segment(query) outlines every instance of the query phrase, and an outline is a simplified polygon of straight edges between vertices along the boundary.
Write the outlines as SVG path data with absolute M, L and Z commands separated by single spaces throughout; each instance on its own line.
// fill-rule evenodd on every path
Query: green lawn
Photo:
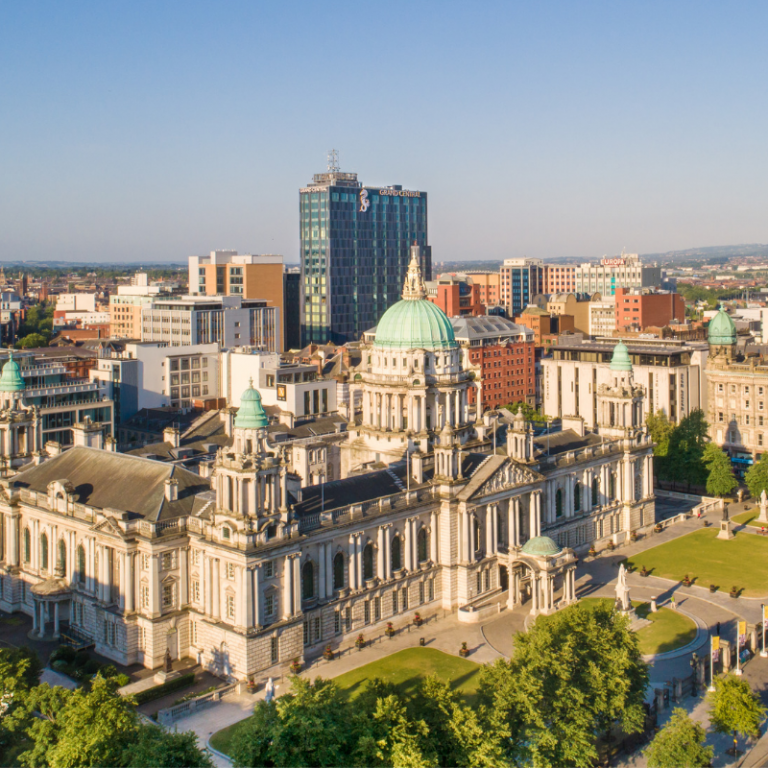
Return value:
M 764 526 L 768 527 L 766 524 L 756 522 L 760 512 L 759 507 L 750 511 L 744 512 L 733 517 L 732 520 L 735 523 L 747 525 L 758 528 Z
M 697 627 L 691 619 L 675 610 L 666 608 L 659 608 L 655 614 L 650 611 L 650 604 L 646 602 L 632 601 L 634 607 L 638 616 L 649 620 L 653 623 L 641 628 L 637 633 L 642 655 L 653 655 L 681 648 L 693 641 L 697 633 Z M 613 604 L 615 600 L 608 598 L 585 598 L 579 601 L 587 606 L 603 602 Z
M 628 559 L 628 563 L 638 572 L 644 566 L 655 576 L 681 581 L 686 574 L 700 586 L 708 587 L 713 584 L 726 594 L 735 585 L 745 597 L 760 597 L 768 595 L 768 539 L 745 533 L 739 533 L 731 540 L 717 540 L 718 529 L 702 529 L 640 553 Z
M 417 647 L 403 650 L 334 678 L 338 686 L 350 699 L 354 699 L 364 689 L 365 681 L 375 677 L 394 684 L 402 695 L 408 696 L 414 693 L 420 681 L 432 673 L 451 683 L 452 688 L 460 693 L 469 702 L 473 701 L 479 683 L 480 665 L 474 662 L 433 649 Z M 233 737 L 246 721 L 242 720 L 215 733 L 211 738 L 212 747 L 228 755 L 229 746 Z M 287 684 L 285 689 L 279 691 L 280 696 L 287 692 Z

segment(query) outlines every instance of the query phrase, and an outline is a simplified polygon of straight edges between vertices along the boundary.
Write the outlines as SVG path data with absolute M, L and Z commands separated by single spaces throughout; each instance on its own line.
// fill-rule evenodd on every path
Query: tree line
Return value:
M 212 768 L 210 757 L 198 748 L 195 733 L 174 733 L 158 726 L 144 724 L 140 719 L 133 698 L 117 694 L 118 681 L 97 675 L 87 684 L 74 690 L 39 683 L 41 664 L 36 654 L 28 648 L 0 650 L 0 765 L 24 768 L 65 768 L 107 766 L 115 768 Z
M 512 656 L 483 667 L 476 699 L 471 705 L 436 676 L 426 677 L 409 696 L 393 685 L 373 678 L 354 699 L 338 689 L 333 680 L 293 678 L 290 693 L 268 703 L 262 700 L 232 738 L 230 753 L 237 768 L 264 766 L 401 766 L 408 768 L 475 766 L 487 767 L 527 765 L 545 768 L 568 765 L 593 765 L 598 758 L 598 739 L 617 727 L 630 734 L 643 730 L 647 713 L 643 704 L 649 671 L 640 654 L 637 636 L 629 630 L 629 620 L 607 604 L 577 604 L 548 617 L 539 617 L 528 632 L 517 634 Z

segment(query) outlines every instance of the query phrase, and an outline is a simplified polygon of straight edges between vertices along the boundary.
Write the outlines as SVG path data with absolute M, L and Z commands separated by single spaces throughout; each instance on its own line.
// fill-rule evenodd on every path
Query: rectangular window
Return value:
M 488 591 L 490 588 L 490 569 L 489 569 L 485 571 L 485 591 Z
M 405 586 L 402 590 L 402 608 L 404 611 L 408 610 L 408 590 Z
M 165 571 L 173 568 L 173 552 L 164 552 L 162 555 L 162 567 Z
M 392 604 L 393 608 L 392 609 L 393 614 L 398 614 L 398 592 L 396 588 L 392 594 Z
M 190 621 L 190 629 L 191 643 L 196 646 L 198 642 L 198 627 L 196 621 Z
M 476 574 L 476 589 L 478 595 L 482 592 L 482 574 L 479 570 Z
M 428 583 L 429 587 L 428 592 L 429 597 L 429 601 L 433 601 L 434 599 L 434 579 L 430 579 Z
M 350 607 L 345 608 L 345 628 L 347 632 L 351 631 L 352 623 L 352 611 Z
M 763 446 L 763 433 L 758 433 L 758 444 L 759 446 Z
M 334 610 L 334 634 L 337 635 L 341 634 L 341 614 L 339 610 Z
M 149 586 L 145 584 L 142 584 L 140 590 L 140 600 L 142 609 L 149 609 Z
M 234 621 L 235 617 L 235 596 L 232 594 L 227 594 L 226 599 L 226 615 L 229 620 Z
M 274 595 L 270 594 L 265 597 L 265 616 L 267 619 L 271 619 L 275 612 L 275 599 Z
M 310 622 L 308 619 L 303 622 L 303 642 L 304 646 L 308 646 L 310 643 Z
M 420 581 L 419 586 L 419 604 L 424 604 L 425 600 L 425 594 L 424 583 Z
M 274 575 L 274 561 L 268 561 L 264 563 L 264 578 L 272 578 Z
M 379 597 L 375 597 L 373 603 L 374 601 L 374 621 L 379 621 L 381 617 L 381 602 Z
M 150 566 L 150 558 L 149 554 L 145 553 L 142 553 L 142 569 L 146 571 L 148 571 Z
M 320 617 L 314 617 L 312 622 L 313 626 L 313 642 L 319 642 L 322 638 Z
M 191 596 L 192 602 L 196 603 L 200 603 L 200 584 L 199 580 L 191 580 Z
M 163 607 L 173 607 L 174 589 L 172 584 L 168 584 L 163 586 Z
M 226 579 L 230 580 L 234 580 L 235 576 L 235 567 L 234 563 L 229 562 L 225 564 Z
M 279 638 L 273 637 L 270 642 L 271 658 L 271 663 L 275 664 L 279 662 Z
M 370 601 L 366 600 L 364 603 L 364 624 L 366 625 L 370 624 Z

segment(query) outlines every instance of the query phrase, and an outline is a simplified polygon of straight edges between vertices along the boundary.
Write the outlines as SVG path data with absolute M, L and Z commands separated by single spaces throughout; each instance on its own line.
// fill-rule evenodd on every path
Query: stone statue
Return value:
M 722 520 L 725 521 L 729 521 L 729 516 L 728 505 L 724 503 L 723 508 L 723 515 Z
M 169 647 L 166 652 L 164 659 L 164 672 L 169 673 L 173 671 L 172 664 L 172 659 Z
M 265 687 L 265 700 L 268 704 L 273 699 L 275 691 L 275 687 L 272 678 L 270 677 Z
M 758 522 L 763 523 L 768 523 L 768 494 L 766 494 L 766 490 L 764 489 L 761 494 L 760 501 L 760 512 Z
M 623 562 L 620 566 L 618 576 L 616 588 L 616 593 L 617 603 L 622 611 L 626 612 L 631 610 L 631 602 L 629 592 L 629 588 L 626 581 L 626 570 Z

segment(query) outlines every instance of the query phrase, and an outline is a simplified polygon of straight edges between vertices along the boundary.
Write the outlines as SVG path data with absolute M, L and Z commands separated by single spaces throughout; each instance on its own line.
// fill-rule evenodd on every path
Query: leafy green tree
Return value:
M 745 475 L 745 481 L 753 498 L 759 498 L 763 490 L 768 491 L 768 453 L 763 453 L 758 461 L 751 466 Z
M 29 693 L 30 706 L 43 717 L 36 718 L 27 733 L 35 745 L 20 756 L 20 763 L 28 768 L 84 768 L 92 766 L 120 766 L 126 748 L 135 740 L 138 728 L 138 720 L 133 699 L 115 694 L 119 683 L 96 675 L 89 689 L 81 688 L 71 691 L 58 687 L 51 688 L 47 684 L 38 686 Z
M 508 410 L 515 414 L 521 411 L 526 421 L 531 421 L 539 423 L 546 423 L 546 417 L 531 405 L 524 401 L 520 401 L 502 406 L 503 408 Z
M 731 674 L 715 679 L 715 691 L 710 694 L 712 706 L 710 714 L 710 721 L 715 731 L 719 733 L 731 733 L 735 738 L 737 734 L 743 737 L 751 736 L 756 737 L 759 733 L 759 727 L 766 714 L 766 708 L 762 706 L 758 698 L 751 690 L 748 682 Z
M 33 722 L 33 712 L 28 703 L 29 691 L 37 685 L 41 669 L 41 664 L 35 652 L 31 649 L 24 647 L 16 649 L 0 649 L 0 758 L 3 764 L 10 764 L 20 752 L 24 751 L 27 745 L 26 732 Z
M 230 749 L 230 755 L 236 768 L 254 768 L 258 766 L 273 765 L 271 753 L 272 734 L 279 724 L 276 701 L 268 702 L 260 700 L 255 707 L 253 716 L 246 720 L 232 739 Z
M 656 736 L 644 753 L 649 768 L 705 768 L 711 764 L 714 752 L 713 746 L 705 746 L 706 731 L 699 723 L 691 719 L 684 708 L 674 708 L 670 719 Z
M 198 747 L 196 734 L 192 732 L 183 732 L 179 733 L 168 731 L 156 726 L 144 726 L 139 729 L 137 739 L 125 750 L 121 765 L 127 768 L 212 768 L 213 763 L 209 755 Z
M 708 440 L 708 430 L 709 426 L 701 409 L 695 409 L 679 423 L 670 436 L 666 468 L 669 478 L 675 481 L 679 480 L 689 485 L 706 485 L 707 474 L 703 459 L 704 448 Z
M 25 349 L 44 347 L 48 345 L 48 340 L 42 335 L 38 333 L 32 333 L 23 337 L 17 344 L 18 348 Z
M 733 473 L 730 460 L 726 453 L 714 443 L 708 443 L 704 449 L 703 460 L 708 470 L 706 485 L 706 492 L 712 496 L 726 496 L 739 485 Z
M 438 765 L 436 757 L 426 752 L 428 728 L 423 720 L 408 716 L 405 703 L 396 695 L 391 695 L 377 699 L 375 709 L 368 720 L 367 732 L 361 735 L 352 758 L 352 764 L 362 766 L 396 766 L 404 768 L 432 768 Z
M 664 411 L 660 409 L 654 414 L 650 413 L 645 421 L 654 444 L 654 466 L 656 476 L 662 479 L 668 479 L 667 474 L 667 460 L 670 439 L 675 427 L 669 420 Z
M 538 618 L 527 634 L 518 634 L 511 660 L 499 660 L 483 669 L 479 691 L 481 703 L 502 718 L 508 735 L 508 757 L 513 763 L 530 764 L 538 767 L 590 764 L 597 760 L 596 736 L 618 723 L 629 733 L 641 731 L 644 721 L 643 701 L 648 679 L 648 669 L 641 656 L 637 636 L 629 630 L 629 618 L 615 612 L 610 605 L 600 604 L 594 608 L 578 604 L 550 616 Z
M 469 765 L 495 767 L 503 764 L 505 760 L 503 741 L 506 731 L 505 722 L 493 722 L 493 711 L 489 712 L 485 707 L 471 708 L 465 705 L 447 683 L 434 676 L 428 676 L 422 684 L 412 707 L 424 721 L 428 729 L 427 744 L 429 753 L 436 756 L 438 765 L 444 768 Z

